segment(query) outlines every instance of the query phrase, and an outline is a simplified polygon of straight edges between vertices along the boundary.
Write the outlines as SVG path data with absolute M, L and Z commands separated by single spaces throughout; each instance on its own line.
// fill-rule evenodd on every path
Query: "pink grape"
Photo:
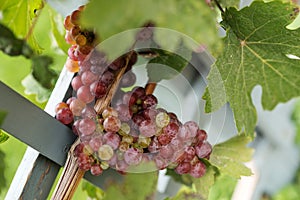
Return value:
M 87 104 L 90 103 L 94 100 L 94 95 L 91 94 L 90 89 L 88 86 L 83 86 L 79 88 L 77 92 L 77 98 L 83 102 Z
M 103 139 L 104 143 L 110 145 L 114 151 L 115 150 L 119 147 L 119 145 L 121 140 L 119 135 L 115 133 L 109 132 L 108 132 L 103 135 Z
M 146 137 L 151 137 L 155 135 L 156 133 L 156 126 L 154 122 L 150 120 L 146 120 L 142 121 L 139 127 L 139 130 L 142 135 Z
M 80 132 L 83 136 L 90 135 L 96 130 L 96 124 L 94 120 L 87 118 L 80 120 L 79 125 L 79 130 Z
M 68 108 L 63 108 L 59 110 L 56 114 L 56 119 L 62 123 L 66 125 L 71 123 L 74 120 L 72 110 L 71 112 L 70 108 L 66 107 Z
M 206 166 L 201 162 L 197 162 L 195 165 L 191 166 L 190 175 L 196 178 L 200 178 L 201 177 L 205 174 L 206 170 Z
M 93 73 L 90 71 L 87 71 L 83 72 L 81 76 L 81 80 L 84 85 L 89 85 L 98 80 L 98 76 Z
M 80 116 L 82 111 L 84 108 L 85 107 L 85 103 L 78 99 L 75 99 L 71 102 L 70 107 L 70 108 L 74 116 Z
M 196 146 L 195 147 L 196 153 L 199 158 L 209 158 L 210 155 L 212 150 L 212 146 L 209 144 L 211 143 L 205 142 L 201 143 L 200 143 Z
M 141 162 L 142 158 L 142 154 L 141 153 L 138 149 L 134 148 L 129 148 L 124 154 L 124 158 L 125 162 L 129 165 L 137 165 Z
M 177 167 L 175 168 L 175 172 L 179 174 L 186 174 L 190 172 L 191 168 L 191 164 L 188 162 L 181 162 L 183 163 L 179 163 Z
M 92 175 L 98 176 L 102 174 L 103 172 L 103 170 L 99 164 L 95 164 L 93 165 L 92 165 L 90 170 Z
M 116 117 L 114 116 L 110 116 L 108 117 L 104 120 L 103 125 L 104 129 L 108 132 L 116 132 L 120 129 L 121 125 L 121 121 Z
M 77 75 L 79 76 L 77 76 L 73 78 L 71 84 L 74 91 L 77 91 L 82 85 L 83 87 L 83 84 L 81 80 L 81 76 Z

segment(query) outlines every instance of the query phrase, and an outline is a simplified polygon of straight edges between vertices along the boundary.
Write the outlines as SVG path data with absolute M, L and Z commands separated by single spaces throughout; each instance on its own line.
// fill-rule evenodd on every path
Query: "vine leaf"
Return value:
M 300 30 L 288 30 L 286 27 L 295 17 L 297 10 L 290 4 L 275 1 L 267 3 L 258 1 L 239 11 L 234 8 L 227 9 L 223 15 L 223 25 L 227 32 L 224 42 L 225 46 L 223 52 L 212 67 L 208 79 L 208 87 L 203 97 L 206 101 L 206 112 L 211 112 L 216 110 L 227 102 L 229 102 L 234 114 L 235 121 L 239 132 L 244 132 L 248 135 L 253 135 L 257 119 L 255 107 L 253 105 L 251 97 L 251 92 L 256 85 L 260 85 L 263 89 L 262 98 L 262 107 L 271 111 L 279 102 L 285 102 L 300 94 L 300 59 L 291 59 L 296 56 L 300 57 Z
M 36 16 L 37 11 L 43 7 L 43 1 L 41 0 L 3 0 L 0 5 L 0 11 L 2 11 L 2 15 L 3 17 L 1 21 L 2 23 L 11 29 L 18 38 L 25 38 L 27 35 L 33 23 L 33 21 Z M 28 39 L 27 41 L 28 43 L 34 51 L 38 52 L 42 51 L 40 47 L 37 43 L 33 34 L 31 34 Z
M 30 73 L 22 80 L 22 84 L 25 89 L 25 94 L 30 95 L 36 95 L 36 100 L 41 103 L 47 101 L 50 96 L 51 92 L 51 90 L 45 88 L 33 77 L 32 73 Z
M 99 188 L 93 185 L 87 181 L 85 180 L 83 180 L 82 185 L 82 190 L 87 192 L 87 195 L 92 199 L 103 199 L 103 198 L 105 194 L 105 192 Z
M 5 154 L 0 148 L 0 191 L 4 191 L 1 189 L 4 189 L 7 185 L 7 181 L 5 175 L 5 171 L 7 170 L 4 170 L 8 167 L 5 164 Z
M 50 68 L 50 66 L 53 62 L 53 60 L 51 57 L 47 56 L 36 56 L 32 58 L 32 74 L 33 76 L 44 88 L 49 89 L 53 88 L 55 83 L 58 76 L 56 72 Z
M 221 174 L 230 176 L 236 178 L 240 178 L 240 176 L 250 176 L 252 173 L 250 169 L 246 167 L 243 163 L 251 160 L 253 152 L 254 150 L 245 146 L 251 141 L 251 138 L 244 135 L 240 135 L 232 138 L 222 143 L 215 145 L 210 156 L 209 162 L 218 169 Z
M 173 78 L 177 75 L 187 66 L 188 62 L 191 58 L 192 52 L 186 47 L 184 45 L 181 41 L 180 43 L 173 53 L 165 50 L 159 49 L 153 49 L 157 56 L 149 61 L 146 66 L 149 80 L 149 82 L 158 82 L 164 79 L 168 80 L 169 79 Z
M 110 185 L 106 190 L 103 200 L 119 199 L 126 200 L 137 200 L 152 199 L 155 194 L 158 176 L 157 172 L 150 172 L 146 173 L 131 173 L 124 176 L 124 182 L 118 184 L 116 183 Z

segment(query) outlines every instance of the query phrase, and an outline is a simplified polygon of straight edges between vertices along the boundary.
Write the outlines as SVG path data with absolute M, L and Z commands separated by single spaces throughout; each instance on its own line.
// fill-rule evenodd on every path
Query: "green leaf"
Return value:
M 7 181 L 5 177 L 5 168 L 8 166 L 5 166 L 5 161 L 4 163 L 5 154 L 1 149 L 0 152 L 0 191 L 6 187 L 7 183 Z
M 5 118 L 5 116 L 8 114 L 5 112 L 0 110 L 0 128 L 1 126 L 1 125 L 3 122 Z
M 157 172 L 150 172 L 148 173 L 139 173 L 137 174 L 131 173 L 124 176 L 124 182 L 123 182 L 119 184 L 114 183 L 108 187 L 105 193 L 104 200 L 118 199 L 127 200 L 139 200 L 150 199 L 155 195 L 158 176 Z
M 236 178 L 240 178 L 240 176 L 249 176 L 252 174 L 251 170 L 244 165 L 244 163 L 250 161 L 254 150 L 245 146 L 251 141 L 251 138 L 244 135 L 240 135 L 232 138 L 222 143 L 218 144 L 214 146 L 209 160 L 211 164 L 219 170 L 221 174 L 227 175 Z
M 149 80 L 149 82 L 158 82 L 164 79 L 168 80 L 174 77 L 180 73 L 187 65 L 191 57 L 192 52 L 187 48 L 186 48 L 182 42 L 180 42 L 180 43 L 173 53 L 171 52 L 160 49 L 154 49 L 154 51 L 157 55 L 157 56 L 149 61 L 146 66 Z
M 6 134 L 0 129 L 0 140 L 0 144 L 8 140 L 9 136 Z M 1 126 L 4 120 L 7 113 L 3 111 L 0 111 L 0 127 L 1 129 Z M 1 184 L 0 187 L 1 189 Z M 0 152 L 1 154 L 1 150 Z
M 233 199 L 231 198 L 234 191 L 235 187 L 237 183 L 237 179 L 233 178 L 229 176 L 223 175 L 221 175 L 217 177 L 215 182 L 213 186 L 211 187 L 209 195 L 208 200 L 221 200 L 219 199 L 225 200 L 229 200 Z
M 1 50 L 6 54 L 11 56 L 15 56 L 22 55 L 26 57 L 27 58 L 31 57 L 33 53 L 31 49 L 27 44 L 26 41 L 16 38 L 13 32 L 3 24 L 0 24 L 0 50 Z
M 188 0 L 184 1 L 178 0 L 166 0 L 162 1 L 146 0 L 138 1 L 134 0 L 120 1 L 117 2 L 101 0 L 92 0 L 87 6 L 81 18 L 82 24 L 91 28 L 95 28 L 101 39 L 103 41 L 117 34 L 126 31 L 130 29 L 134 29 L 139 28 L 149 21 L 155 22 L 156 27 L 164 28 L 167 31 L 155 34 L 155 39 L 162 48 L 170 50 L 174 47 L 174 41 L 180 41 L 185 33 L 184 40 L 187 45 L 194 48 L 194 46 L 190 46 L 190 42 L 187 42 L 185 38 L 188 38 L 187 41 L 191 38 L 197 42 L 207 47 L 214 52 L 217 52 L 221 47 L 221 43 L 218 36 L 217 27 L 215 19 L 215 13 L 208 7 L 204 1 L 200 1 Z M 134 35 L 133 31 L 129 37 L 125 37 L 120 41 L 121 47 L 115 48 L 119 52 L 122 47 L 123 52 L 118 55 L 121 55 L 129 48 L 133 45 Z M 167 34 L 173 29 L 173 34 Z
M 92 199 L 101 199 L 103 198 L 105 193 L 104 192 L 104 191 L 88 182 L 89 181 L 83 180 L 82 183 L 82 190 L 87 192 L 88 196 Z
M 4 24 L 11 29 L 18 38 L 25 38 L 30 30 L 31 27 L 34 22 L 36 15 L 37 11 L 43 7 L 43 1 L 41 0 L 0 0 L 0 11 L 2 11 L 2 23 Z M 32 47 L 34 51 L 39 52 L 41 51 L 41 49 L 35 40 L 34 35 L 31 34 L 27 40 L 28 44 Z
M 22 80 L 22 84 L 25 89 L 24 93 L 28 95 L 36 95 L 36 101 L 40 103 L 47 101 L 50 96 L 51 92 L 51 90 L 45 88 L 34 78 L 32 74 L 29 74 Z
M 58 74 L 50 68 L 50 66 L 53 62 L 53 60 L 51 57 L 47 56 L 36 56 L 32 58 L 32 74 L 35 79 L 45 88 L 48 89 L 52 89 L 58 77 Z
M 208 87 L 203 97 L 207 101 L 206 108 L 206 112 L 211 112 L 216 110 L 227 102 L 229 102 L 234 114 L 235 121 L 239 132 L 244 132 L 249 135 L 253 135 L 257 119 L 255 107 L 253 105 L 251 97 L 251 92 L 256 85 L 260 85 L 263 89 L 262 98 L 262 107 L 269 110 L 274 108 L 280 102 L 285 102 L 300 94 L 300 59 L 291 59 L 291 55 L 300 57 L 300 30 L 290 31 L 285 27 L 294 19 L 294 6 L 277 1 L 266 3 L 258 1 L 252 3 L 251 6 L 245 8 L 239 11 L 234 8 L 229 8 L 223 15 L 223 25 L 227 30 L 227 34 L 224 40 L 225 45 L 223 54 L 218 57 L 216 63 L 212 66 L 211 71 L 208 77 Z

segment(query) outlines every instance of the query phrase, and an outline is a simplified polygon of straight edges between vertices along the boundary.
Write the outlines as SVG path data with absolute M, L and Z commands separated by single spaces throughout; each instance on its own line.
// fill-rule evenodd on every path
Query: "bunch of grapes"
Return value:
M 76 73 L 71 83 L 75 95 L 64 102 L 59 103 L 56 107 L 56 118 L 61 122 L 72 127 L 74 133 L 80 137 L 80 143 L 76 147 L 74 153 L 77 158 L 79 168 L 85 171 L 90 170 L 92 174 L 99 175 L 106 169 L 113 168 L 122 173 L 135 170 L 138 165 L 153 163 L 156 169 L 163 169 L 167 168 L 174 169 L 177 174 L 189 174 L 194 177 L 202 177 L 206 171 L 206 166 L 201 159 L 209 159 L 212 148 L 207 139 L 207 133 L 198 127 L 197 123 L 189 121 L 184 124 L 180 122 L 175 114 L 159 107 L 157 98 L 142 87 L 135 86 L 136 76 L 131 70 L 132 66 L 137 62 L 138 54 L 132 50 L 113 61 L 108 61 L 105 53 L 99 51 L 94 48 L 96 37 L 93 32 L 82 30 L 78 22 L 81 10 L 85 7 L 80 8 L 65 18 L 65 27 L 67 31 L 66 41 L 72 45 L 69 50 L 69 57 L 66 64 L 66 68 Z M 109 98 L 109 104 L 103 109 L 97 109 L 97 103 L 102 103 Z M 114 94 L 112 98 L 107 96 L 112 90 Z

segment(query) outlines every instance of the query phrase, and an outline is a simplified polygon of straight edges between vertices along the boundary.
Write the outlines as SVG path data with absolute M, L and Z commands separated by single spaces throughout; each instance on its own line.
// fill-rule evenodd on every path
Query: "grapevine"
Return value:
M 68 70 L 75 73 L 71 85 L 75 95 L 64 102 L 58 104 L 56 108 L 56 118 L 62 123 L 72 127 L 74 133 L 79 136 L 80 142 L 76 147 L 74 152 L 80 169 L 86 171 L 90 170 L 93 175 L 99 175 L 110 167 L 123 174 L 127 172 L 135 172 L 136 166 L 153 164 L 153 170 L 172 169 L 179 174 L 189 174 L 196 178 L 202 177 L 206 171 L 206 165 L 202 159 L 209 159 L 212 147 L 207 140 L 207 133 L 194 122 L 190 121 L 184 123 L 180 122 L 175 114 L 160 107 L 158 99 L 152 94 L 156 84 L 150 83 L 145 87 L 135 86 L 136 75 L 130 70 L 137 61 L 139 52 L 129 48 L 127 53 L 110 62 L 104 53 L 95 48 L 99 41 L 97 34 L 92 31 L 83 29 L 79 23 L 80 14 L 85 6 L 81 6 L 70 15 L 65 18 L 64 25 L 67 31 L 65 39 L 71 46 L 68 52 L 68 58 L 65 65 Z M 136 42 L 152 40 L 152 33 L 150 28 L 153 24 L 149 23 L 136 35 Z

